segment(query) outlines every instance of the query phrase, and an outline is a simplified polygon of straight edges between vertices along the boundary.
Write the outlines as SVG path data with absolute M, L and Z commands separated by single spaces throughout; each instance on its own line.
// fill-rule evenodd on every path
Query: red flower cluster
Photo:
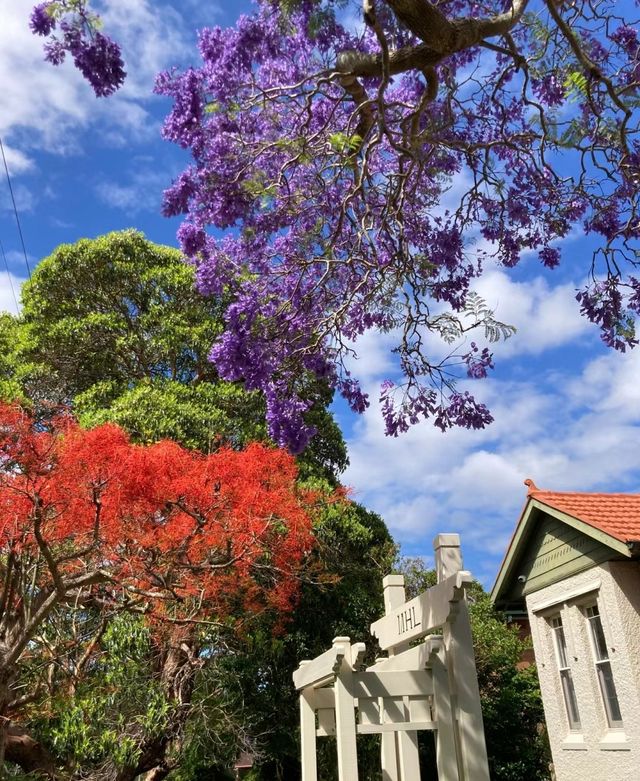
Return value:
M 0 556 L 5 570 L 11 560 L 16 570 L 31 569 L 40 604 L 57 591 L 61 601 L 73 595 L 116 607 L 125 605 L 155 616 L 181 621 L 259 612 L 265 610 L 288 611 L 295 600 L 298 581 L 295 575 L 312 542 L 310 520 L 305 507 L 311 497 L 298 490 L 296 465 L 289 454 L 254 443 L 243 451 L 224 449 L 208 456 L 189 451 L 168 440 L 149 446 L 132 445 L 124 431 L 110 424 L 83 431 L 70 416 L 62 415 L 44 425 L 37 425 L 26 412 L 15 406 L 1 405 L 0 410 Z M 3 610 L 19 610 L 20 593 L 18 588 L 8 596 L 16 602 Z M 13 577 L 9 571 L 2 573 L 5 582 Z

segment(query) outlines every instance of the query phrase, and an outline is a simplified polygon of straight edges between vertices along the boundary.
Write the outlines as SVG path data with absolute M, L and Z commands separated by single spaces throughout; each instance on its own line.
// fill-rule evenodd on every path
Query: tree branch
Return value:
M 388 73 L 394 75 L 414 69 L 420 70 L 427 67 L 431 67 L 437 64 L 443 59 L 444 55 L 436 52 L 427 44 L 419 44 L 415 46 L 407 46 L 389 52 Z M 338 73 L 349 74 L 356 77 L 370 77 L 381 76 L 383 72 L 383 59 L 381 55 L 369 55 L 358 52 L 343 52 L 338 56 L 337 69 Z
M 486 19 L 467 18 L 450 20 L 428 0 L 385 0 L 397 17 L 410 31 L 424 42 L 432 51 L 445 56 L 477 44 L 484 38 L 504 34 L 513 28 L 519 21 L 528 3 L 528 0 L 513 0 L 511 7 L 508 11 Z
M 5 744 L 5 759 L 17 764 L 27 773 L 35 773 L 53 780 L 62 777 L 57 773 L 55 762 L 53 757 L 44 746 L 32 737 L 20 726 L 12 724 L 6 729 Z
M 515 0 L 507 12 L 485 19 L 468 18 L 448 20 L 441 11 L 426 0 L 386 0 L 400 21 L 423 42 L 414 46 L 408 46 L 388 52 L 388 75 L 394 75 L 411 70 L 423 70 L 431 68 L 450 55 L 479 44 L 486 38 L 506 34 L 518 23 L 528 4 L 528 0 Z M 383 55 L 371 55 L 348 51 L 338 55 L 337 72 L 357 78 L 382 76 L 384 71 Z
M 57 589 L 48 596 L 24 628 L 20 636 L 8 652 L 4 661 L 5 666 L 11 666 L 17 662 L 23 651 L 35 634 L 38 628 L 54 607 L 74 588 L 108 581 L 110 579 L 103 571 L 97 571 L 78 576 L 67 581 L 61 597 Z

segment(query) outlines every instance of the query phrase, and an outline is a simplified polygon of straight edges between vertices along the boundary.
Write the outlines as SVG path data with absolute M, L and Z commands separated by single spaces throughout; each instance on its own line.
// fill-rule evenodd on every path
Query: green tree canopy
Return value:
M 221 382 L 207 356 L 212 343 L 223 327 L 221 299 L 205 298 L 195 291 L 195 273 L 176 249 L 151 243 L 138 231 L 127 230 L 58 247 L 51 255 L 40 262 L 23 289 L 23 309 L 20 319 L 4 316 L 0 322 L 0 341 L 16 345 L 5 373 L 11 374 L 11 382 L 3 381 L 4 364 L 0 364 L 0 392 L 6 398 L 16 397 L 19 385 L 24 396 L 38 402 L 71 404 L 82 423 L 91 426 L 108 421 L 119 423 L 137 442 L 150 442 L 169 437 L 188 447 L 208 452 L 224 441 L 239 445 L 255 440 L 267 440 L 263 400 L 259 394 L 244 391 L 238 384 Z M 317 383 L 308 382 L 308 396 L 314 403 L 308 414 L 308 422 L 319 430 L 317 441 L 301 460 L 303 475 L 312 473 L 335 480 L 347 463 L 346 449 L 341 435 L 327 407 L 333 395 Z

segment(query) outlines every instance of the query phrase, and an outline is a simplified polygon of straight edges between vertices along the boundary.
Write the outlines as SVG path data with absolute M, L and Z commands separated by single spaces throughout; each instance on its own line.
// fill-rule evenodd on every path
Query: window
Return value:
M 560 615 L 550 618 L 550 624 L 552 631 L 557 664 L 559 669 L 561 685 L 568 720 L 570 729 L 575 730 L 579 730 L 581 726 L 571 669 L 569 665 L 566 641 L 564 629 Z
M 612 728 L 622 728 L 622 719 L 615 684 L 613 678 L 612 671 L 601 618 L 597 603 L 585 608 L 585 614 L 589 628 L 592 650 L 598 679 L 608 724 Z

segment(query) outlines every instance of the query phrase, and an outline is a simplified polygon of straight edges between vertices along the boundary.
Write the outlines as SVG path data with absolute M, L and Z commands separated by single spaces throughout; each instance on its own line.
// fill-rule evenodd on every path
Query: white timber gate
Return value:
M 412 600 L 406 601 L 403 575 L 390 575 L 383 579 L 385 616 L 371 625 L 371 632 L 387 655 L 368 667 L 363 664 L 366 649 L 363 643 L 352 644 L 349 637 L 336 637 L 330 649 L 312 661 L 302 661 L 292 677 L 300 696 L 302 781 L 317 781 L 317 737 L 336 736 L 339 781 L 358 781 L 357 742 L 358 734 L 381 734 L 381 764 L 383 781 L 420 781 L 417 732 L 421 730 L 434 730 L 439 781 L 489 781 L 489 776 L 477 678 L 465 589 L 473 582 L 470 573 L 463 570 L 459 536 L 455 534 L 439 534 L 434 541 L 437 584 Z

